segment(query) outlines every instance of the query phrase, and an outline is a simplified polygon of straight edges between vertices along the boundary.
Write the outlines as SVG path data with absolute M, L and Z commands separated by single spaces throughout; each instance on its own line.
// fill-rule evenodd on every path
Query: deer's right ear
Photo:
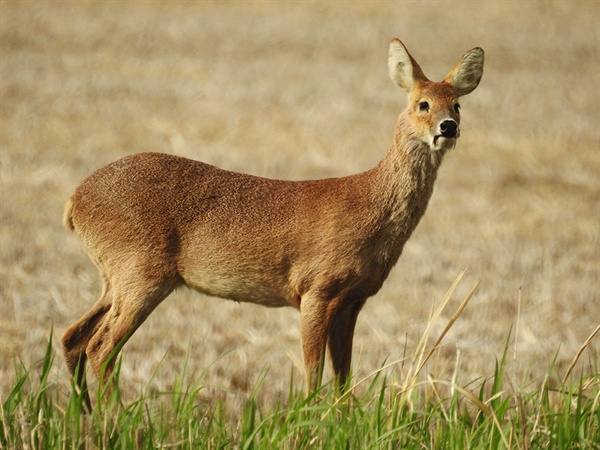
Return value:
M 395 38 L 390 42 L 388 62 L 389 71 L 391 79 L 403 89 L 407 92 L 412 91 L 417 82 L 427 80 L 418 63 L 414 60 L 400 40 Z

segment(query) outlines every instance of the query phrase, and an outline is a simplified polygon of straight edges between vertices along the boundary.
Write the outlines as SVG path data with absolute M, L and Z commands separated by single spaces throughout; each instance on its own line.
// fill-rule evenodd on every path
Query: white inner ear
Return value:
M 388 62 L 389 71 L 391 79 L 403 89 L 409 93 L 414 87 L 413 68 L 411 59 L 404 46 L 398 41 L 395 40 L 390 43 Z
M 483 74 L 484 53 L 482 49 L 476 48 L 467 53 L 462 59 L 453 72 L 452 81 L 458 96 L 466 95 L 473 91 L 478 85 Z

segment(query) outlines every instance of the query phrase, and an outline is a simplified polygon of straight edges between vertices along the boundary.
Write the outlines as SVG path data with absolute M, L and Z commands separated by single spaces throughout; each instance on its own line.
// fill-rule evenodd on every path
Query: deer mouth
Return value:
M 447 150 L 452 148 L 455 146 L 458 136 L 458 134 L 452 137 L 441 135 L 435 135 L 433 139 L 433 148 L 437 150 L 441 150 L 442 149 Z

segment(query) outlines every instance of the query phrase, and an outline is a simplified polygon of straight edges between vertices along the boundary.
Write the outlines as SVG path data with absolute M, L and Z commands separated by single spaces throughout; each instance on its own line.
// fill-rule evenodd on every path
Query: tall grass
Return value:
M 17 366 L 10 393 L 1 403 L 0 448 L 46 449 L 179 448 L 299 449 L 340 448 L 362 449 L 439 448 L 539 449 L 600 448 L 600 375 L 597 355 L 593 355 L 585 369 L 576 370 L 578 360 L 600 328 L 595 330 L 574 357 L 573 363 L 561 378 L 552 362 L 540 384 L 522 391 L 506 373 L 510 339 L 509 333 L 502 358 L 496 361 L 493 376 L 461 384 L 458 367 L 449 379 L 435 378 L 422 372 L 425 362 L 438 351 L 440 342 L 466 305 L 475 288 L 469 293 L 431 348 L 427 347 L 431 323 L 437 319 L 454 291 L 455 283 L 428 325 L 415 355 L 409 361 L 409 376 L 400 382 L 382 368 L 364 379 L 349 384 L 345 394 L 340 395 L 328 384 L 308 396 L 291 390 L 275 407 L 265 407 L 258 398 L 263 384 L 259 383 L 239 411 L 229 411 L 220 400 L 200 401 L 204 374 L 186 385 L 185 365 L 171 392 L 150 393 L 149 388 L 126 407 L 122 407 L 117 392 L 107 401 L 99 401 L 91 415 L 85 415 L 81 395 L 60 380 L 51 380 L 50 374 L 54 361 L 51 332 L 44 358 L 29 367 Z M 119 364 L 113 375 L 118 383 Z

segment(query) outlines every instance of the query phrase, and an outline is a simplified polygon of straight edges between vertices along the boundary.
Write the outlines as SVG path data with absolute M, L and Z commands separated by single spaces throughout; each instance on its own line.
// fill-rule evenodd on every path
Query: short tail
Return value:
M 64 209 L 63 222 L 64 226 L 70 231 L 73 231 L 74 229 L 73 219 L 72 215 L 73 207 L 73 203 L 71 199 L 69 199 L 69 200 L 66 204 Z

